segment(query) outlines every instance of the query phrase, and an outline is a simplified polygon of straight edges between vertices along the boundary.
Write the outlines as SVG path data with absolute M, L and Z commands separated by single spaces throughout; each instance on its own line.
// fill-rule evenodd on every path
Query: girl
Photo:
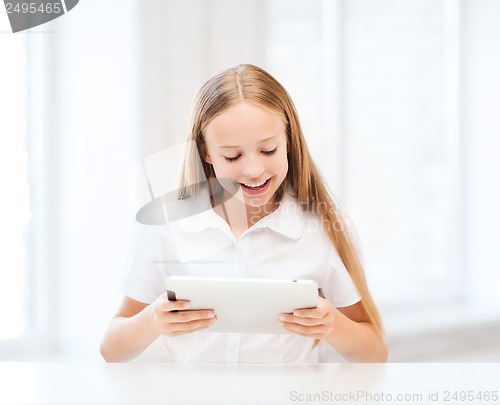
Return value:
M 320 347 L 332 349 L 349 361 L 368 362 L 386 362 L 387 354 L 379 315 L 368 290 L 359 255 L 346 223 L 329 194 L 308 152 L 295 108 L 285 89 L 268 73 L 254 65 L 240 65 L 216 75 L 202 87 L 196 100 L 184 169 L 176 208 L 184 213 L 165 225 L 142 226 L 123 286 L 125 294 L 122 304 L 109 326 L 101 345 L 101 353 L 107 361 L 125 361 L 133 359 L 160 337 L 171 362 L 318 362 Z M 189 311 L 188 301 L 169 301 L 163 287 L 166 274 L 179 274 L 242 277 L 294 278 L 315 279 L 326 297 L 318 299 L 317 308 L 297 310 L 292 314 L 281 314 L 277 322 L 290 333 L 277 335 L 210 333 L 210 326 L 218 320 L 213 310 Z M 200 209 L 205 202 L 207 210 Z

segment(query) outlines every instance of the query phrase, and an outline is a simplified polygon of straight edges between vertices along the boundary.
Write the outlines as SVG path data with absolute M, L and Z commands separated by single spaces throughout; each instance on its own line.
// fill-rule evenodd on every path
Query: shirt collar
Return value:
M 204 185 L 199 191 L 198 193 L 190 198 L 181 201 L 183 214 L 180 219 L 174 221 L 181 230 L 188 232 L 198 232 L 213 228 L 221 228 L 225 224 L 227 225 L 224 220 L 217 215 L 213 210 L 210 203 L 210 196 L 207 185 Z M 199 208 L 203 206 L 203 210 Z
M 251 227 L 249 230 L 263 228 L 267 228 L 288 238 L 295 240 L 299 239 L 302 234 L 303 228 L 303 220 L 304 222 L 303 214 L 295 198 L 287 192 L 283 197 L 279 207 L 275 211 L 263 218 Z
M 279 206 L 276 210 L 263 218 L 256 223 L 244 233 L 248 233 L 258 229 L 266 228 L 293 240 L 299 239 L 302 234 L 303 228 L 304 215 L 296 200 L 292 195 L 285 193 Z M 209 195 L 207 187 L 203 187 L 198 194 L 189 199 L 183 201 L 185 212 L 191 212 L 190 207 L 200 207 L 200 203 L 207 203 L 207 209 L 201 212 L 193 209 L 192 211 L 197 213 L 193 215 L 187 216 L 176 221 L 179 228 L 186 232 L 200 232 L 209 229 L 220 229 L 229 230 L 229 225 L 211 208 Z

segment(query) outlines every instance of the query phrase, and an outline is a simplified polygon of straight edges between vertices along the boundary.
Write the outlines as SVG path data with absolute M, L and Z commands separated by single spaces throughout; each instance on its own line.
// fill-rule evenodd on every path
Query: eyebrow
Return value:
M 272 135 L 272 136 L 265 138 L 258 142 L 258 144 L 262 144 L 271 140 L 278 137 L 278 135 Z M 233 145 L 222 145 L 217 148 L 222 149 L 235 149 L 240 147 L 241 146 Z

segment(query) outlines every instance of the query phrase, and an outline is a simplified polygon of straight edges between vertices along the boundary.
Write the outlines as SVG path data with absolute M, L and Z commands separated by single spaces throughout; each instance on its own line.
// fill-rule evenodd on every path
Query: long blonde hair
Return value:
M 361 261 L 347 228 L 345 218 L 331 197 L 309 153 L 301 128 L 296 110 L 290 96 L 280 83 L 264 70 L 254 65 L 244 64 L 221 72 L 203 85 L 196 98 L 192 114 L 192 125 L 188 138 L 188 149 L 181 179 L 179 198 L 184 199 L 196 194 L 204 176 L 209 180 L 216 177 L 212 166 L 198 157 L 203 156 L 204 132 L 205 128 L 217 115 L 242 102 L 257 105 L 280 117 L 285 124 L 288 146 L 288 171 L 286 179 L 277 191 L 276 198 L 280 201 L 287 184 L 291 184 L 298 203 L 304 211 L 319 213 L 323 225 L 354 283 L 361 298 L 361 303 L 366 314 L 378 333 L 382 335 L 382 325 L 380 316 L 369 291 Z

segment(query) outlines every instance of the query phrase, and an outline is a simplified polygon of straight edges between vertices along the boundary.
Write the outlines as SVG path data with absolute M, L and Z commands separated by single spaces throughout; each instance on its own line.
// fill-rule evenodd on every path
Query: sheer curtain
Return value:
M 302 118 L 307 140 L 331 188 L 357 226 L 364 246 L 369 282 L 379 304 L 387 308 L 449 300 L 456 297 L 461 283 L 453 281 L 455 272 L 463 273 L 460 240 L 456 237 L 460 210 L 457 160 L 459 142 L 457 105 L 448 95 L 456 93 L 458 83 L 448 79 L 457 75 L 458 55 L 454 49 L 458 40 L 458 15 L 442 1 L 402 1 L 345 1 L 287 2 L 271 1 L 269 11 L 273 22 L 268 32 L 268 63 L 288 81 Z
M 40 359 L 55 355 L 63 355 L 71 358 L 100 360 L 98 344 L 107 323 L 115 312 L 121 298 L 119 281 L 134 231 L 134 215 L 130 198 L 129 172 L 137 158 L 138 76 L 137 72 L 138 52 L 137 2 L 131 1 L 82 2 L 71 13 L 28 32 L 14 35 L 2 32 L 1 96 L 0 176 L 5 193 L 2 198 L 0 301 L 1 305 L 0 359 Z
M 26 82 L 27 64 L 26 38 L 22 36 L 13 37 L 8 34 L 0 34 L 0 48 L 2 52 L 2 61 L 0 68 L 0 181 L 2 188 L 2 196 L 0 200 L 0 240 L 1 252 L 0 279 L 0 321 L 0 340 L 18 338 L 24 334 L 28 325 L 28 318 L 26 312 L 27 257 L 26 244 L 29 223 L 31 219 L 30 201 L 30 188 L 28 177 L 26 134 L 27 126 L 27 97 L 28 87 Z M 0 20 L 0 31 L 7 33 L 10 26 L 5 13 Z

